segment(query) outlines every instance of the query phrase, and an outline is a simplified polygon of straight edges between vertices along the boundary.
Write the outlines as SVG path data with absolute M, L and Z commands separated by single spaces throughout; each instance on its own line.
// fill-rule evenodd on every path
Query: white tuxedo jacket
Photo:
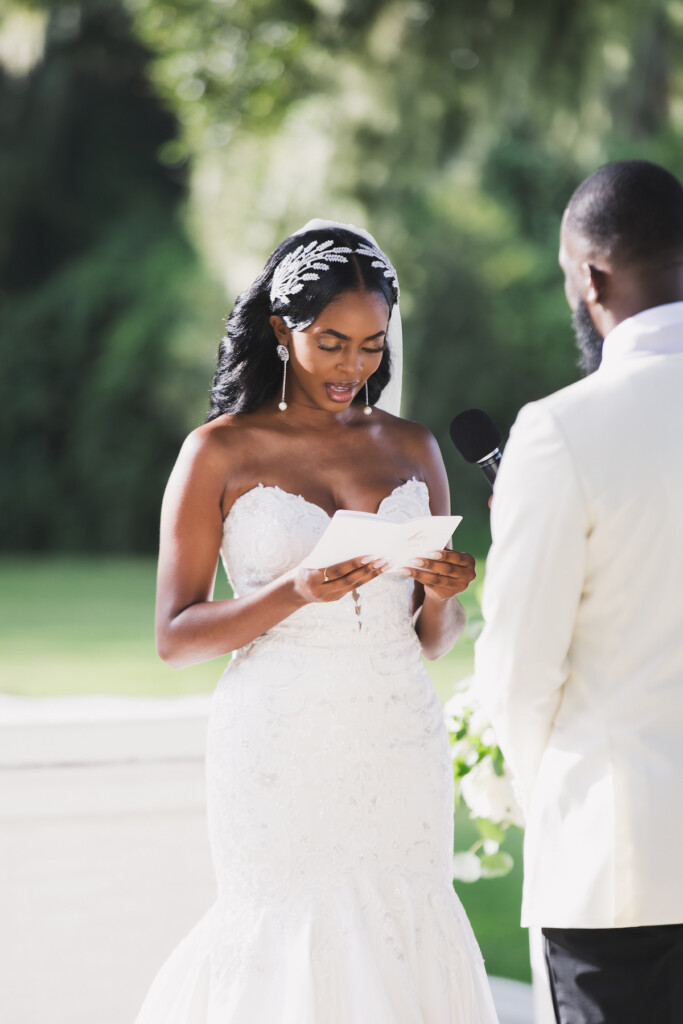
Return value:
M 527 818 L 522 924 L 552 927 L 620 927 L 683 922 L 683 302 L 648 310 L 618 325 L 605 340 L 601 368 L 591 376 L 523 409 L 513 427 L 495 486 L 492 514 L 493 543 L 487 564 L 483 605 L 485 627 L 476 647 L 475 682 L 520 791 Z

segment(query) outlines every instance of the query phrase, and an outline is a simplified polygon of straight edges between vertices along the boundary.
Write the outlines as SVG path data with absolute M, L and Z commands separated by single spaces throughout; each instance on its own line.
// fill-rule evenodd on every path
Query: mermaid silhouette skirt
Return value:
M 360 589 L 360 615 L 350 595 L 335 603 L 308 605 L 237 653 L 218 683 L 210 716 L 206 763 L 209 830 L 218 890 L 217 902 L 162 966 L 137 1019 L 137 1024 L 496 1024 L 496 1017 L 480 952 L 452 885 L 453 783 L 449 745 L 440 705 L 421 662 L 410 614 L 411 581 L 386 575 Z M 300 562 L 329 521 L 323 510 L 278 488 L 260 486 L 239 498 L 225 523 L 223 556 L 236 593 L 247 593 Z M 429 513 L 426 485 L 410 480 L 384 499 L 379 513 L 398 521 Z

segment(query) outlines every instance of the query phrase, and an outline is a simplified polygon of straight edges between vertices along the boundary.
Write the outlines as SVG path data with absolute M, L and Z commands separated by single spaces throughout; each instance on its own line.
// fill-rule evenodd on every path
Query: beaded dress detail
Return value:
M 422 663 L 410 613 L 411 579 L 379 576 L 359 590 L 360 616 L 351 594 L 336 602 L 309 604 L 236 653 L 219 682 L 212 704 L 206 760 L 209 828 L 218 892 L 216 903 L 160 969 L 136 1024 L 498 1024 L 481 955 L 452 883 L 453 783 L 449 744 L 440 705 Z M 330 523 L 325 510 L 280 488 L 260 485 L 239 497 L 225 520 L 222 557 L 236 596 L 252 592 L 301 562 Z M 396 522 L 430 514 L 427 485 L 412 479 L 396 488 L 381 504 L 377 513 Z

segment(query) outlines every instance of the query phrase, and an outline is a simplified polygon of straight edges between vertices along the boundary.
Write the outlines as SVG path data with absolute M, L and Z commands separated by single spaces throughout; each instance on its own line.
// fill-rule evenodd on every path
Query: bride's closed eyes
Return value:
M 318 346 L 319 350 L 329 352 L 340 351 L 343 342 L 348 342 L 352 339 L 342 332 L 330 327 L 319 331 L 318 336 L 319 337 Z M 365 345 L 363 345 L 362 350 L 370 354 L 381 354 L 385 348 L 385 342 L 386 330 L 380 330 L 364 338 Z M 336 342 L 331 345 L 326 345 L 322 343 L 322 338 Z
M 378 354 L 384 352 L 386 346 L 382 345 L 382 346 L 373 348 L 367 347 L 363 347 L 363 351 L 374 354 Z M 330 352 L 336 351 L 342 348 L 340 344 L 330 347 L 319 344 L 318 346 L 319 350 Z

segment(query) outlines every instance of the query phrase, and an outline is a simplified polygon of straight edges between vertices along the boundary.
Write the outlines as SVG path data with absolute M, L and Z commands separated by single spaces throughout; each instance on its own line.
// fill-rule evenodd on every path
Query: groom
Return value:
M 683 186 L 663 168 L 640 160 L 602 166 L 576 190 L 563 217 L 559 258 L 587 378 L 522 409 L 512 431 L 496 483 L 492 509 L 493 544 L 487 565 L 483 607 L 486 625 L 476 649 L 476 681 L 527 812 L 523 925 L 541 926 L 556 1016 L 560 1024 L 677 1024 L 683 1023 Z

